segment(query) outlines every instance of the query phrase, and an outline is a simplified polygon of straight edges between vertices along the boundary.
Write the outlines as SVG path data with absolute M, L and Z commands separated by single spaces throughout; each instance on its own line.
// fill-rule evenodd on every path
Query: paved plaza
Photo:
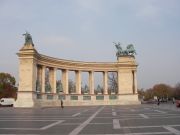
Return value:
M 180 135 L 180 108 L 176 108 L 174 104 L 165 105 L 161 104 L 160 106 L 154 105 L 150 105 L 112 106 L 100 106 L 78 107 L 66 107 L 63 109 L 57 107 L 41 108 L 36 109 L 28 108 L 0 108 L 0 134 L 46 134 L 77 135 L 77 134 L 82 135 L 99 135 L 103 134 L 110 135 Z

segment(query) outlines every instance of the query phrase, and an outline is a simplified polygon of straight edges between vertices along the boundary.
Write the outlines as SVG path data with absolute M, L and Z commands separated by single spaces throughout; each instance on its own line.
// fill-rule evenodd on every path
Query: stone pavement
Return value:
M 154 104 L 149 104 L 147 105 L 142 105 L 120 106 L 100 106 L 78 107 L 66 107 L 63 109 L 57 107 L 47 108 L 31 108 L 27 109 L 17 108 L 0 108 L 0 134 L 31 134 L 64 135 L 103 135 L 101 134 L 110 135 L 180 135 L 180 121 L 179 110 L 174 108 L 169 104 L 162 104 L 158 106 Z
M 155 104 L 153 105 L 155 108 L 166 109 L 166 110 L 179 111 L 180 113 L 180 107 L 176 107 L 176 106 L 175 102 L 174 104 L 171 102 L 165 103 L 167 102 L 163 103 L 159 103 L 161 104 L 159 106 Z

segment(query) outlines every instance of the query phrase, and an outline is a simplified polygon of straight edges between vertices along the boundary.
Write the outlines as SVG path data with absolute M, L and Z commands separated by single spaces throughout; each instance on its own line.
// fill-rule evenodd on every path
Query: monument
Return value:
M 14 107 L 32 107 L 55 106 L 60 106 L 62 99 L 65 106 L 72 106 L 95 105 L 120 105 L 135 104 L 139 104 L 137 90 L 137 74 L 136 76 L 137 68 L 137 64 L 135 58 L 136 52 L 133 45 L 131 44 L 127 46 L 126 50 L 123 50 L 120 43 L 114 43 L 117 49 L 117 53 L 116 54 L 117 58 L 117 62 L 85 62 L 59 59 L 40 54 L 36 50 L 34 45 L 30 34 L 27 32 L 24 34 L 25 38 L 25 42 L 23 46 L 17 54 L 19 59 L 19 77 L 18 96 Z M 118 81 L 118 88 L 117 93 L 108 93 L 108 72 L 116 72 Z M 103 87 L 102 94 L 95 95 L 94 76 L 95 72 L 103 72 Z M 75 89 L 75 93 L 69 93 L 68 82 L 69 75 L 69 71 L 74 71 L 76 76 Z M 81 84 L 81 73 L 86 71 L 89 75 L 89 80 L 86 94 L 83 94 Z M 56 74 L 57 70 L 61 70 L 62 74 L 62 78 L 60 84 L 57 83 Z M 48 79 L 45 74 L 48 68 Z

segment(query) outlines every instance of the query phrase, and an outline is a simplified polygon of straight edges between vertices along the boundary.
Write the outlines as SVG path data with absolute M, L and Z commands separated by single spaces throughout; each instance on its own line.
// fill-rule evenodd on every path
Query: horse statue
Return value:
M 26 31 L 26 33 L 22 35 L 25 36 L 25 44 L 23 45 L 28 45 L 32 44 L 34 46 L 31 35 Z
M 117 50 L 116 56 L 118 57 L 124 54 L 123 50 L 119 41 L 118 43 L 113 42 Z
M 134 48 L 133 44 L 129 44 L 128 46 L 127 44 L 127 49 L 125 51 L 128 55 L 135 56 L 133 55 L 137 54 Z
M 116 55 L 117 57 L 124 56 L 133 56 L 133 58 L 136 53 L 135 49 L 134 48 L 133 44 L 131 44 L 127 45 L 126 50 L 123 50 L 119 41 L 118 43 L 113 42 L 117 50 Z

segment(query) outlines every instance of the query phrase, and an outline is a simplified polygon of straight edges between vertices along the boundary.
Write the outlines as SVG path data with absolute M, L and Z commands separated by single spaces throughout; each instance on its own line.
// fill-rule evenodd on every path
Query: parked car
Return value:
M 13 98 L 1 98 L 0 101 L 0 106 L 13 106 L 15 101 L 15 99 Z
M 180 100 L 176 100 L 176 107 L 180 107 Z

